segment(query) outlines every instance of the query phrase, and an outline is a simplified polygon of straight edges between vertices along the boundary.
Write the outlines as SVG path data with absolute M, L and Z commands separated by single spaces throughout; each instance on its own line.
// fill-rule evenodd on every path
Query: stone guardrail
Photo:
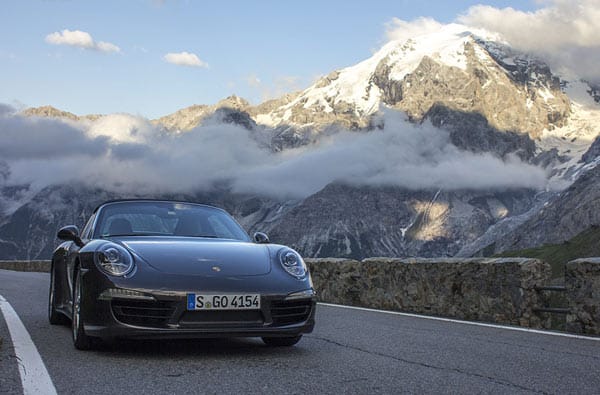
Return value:
M 565 271 L 565 280 L 566 294 L 569 305 L 570 312 L 566 318 L 566 330 L 570 332 L 600 335 L 600 258 L 582 258 L 567 263 Z
M 29 272 L 50 272 L 51 261 L 49 260 L 0 260 L 0 269 L 9 270 Z
M 548 314 L 534 312 L 535 308 L 543 305 L 547 301 L 535 288 L 549 284 L 551 277 L 549 265 L 539 260 L 526 258 L 411 259 L 371 258 L 360 261 L 346 259 L 323 258 L 319 259 L 306 259 L 320 301 L 333 303 L 489 322 L 538 328 L 551 328 Z M 566 266 L 565 276 L 566 296 L 570 312 L 566 318 L 566 331 L 595 335 L 600 335 L 600 258 L 587 258 L 569 262 Z M 38 260 L 34 261 L 0 261 L 0 269 L 26 271 L 49 272 L 50 261 Z
M 333 303 L 448 317 L 538 328 L 548 328 L 550 323 L 548 318 L 533 312 L 534 308 L 544 302 L 535 288 L 547 283 L 551 275 L 550 265 L 539 260 L 524 258 L 418 259 L 369 258 L 362 261 L 339 259 L 307 259 L 320 301 Z

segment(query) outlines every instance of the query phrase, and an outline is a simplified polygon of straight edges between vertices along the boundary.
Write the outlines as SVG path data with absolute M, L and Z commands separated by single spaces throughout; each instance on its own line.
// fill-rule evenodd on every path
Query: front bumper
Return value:
M 314 296 L 291 299 L 286 295 L 261 295 L 261 310 L 215 311 L 187 311 L 187 294 L 182 292 L 164 293 L 145 293 L 144 298 L 125 295 L 106 297 L 88 295 L 88 308 L 84 309 L 83 320 L 86 335 L 107 339 L 112 338 L 206 338 L 229 337 L 290 337 L 313 331 L 316 301 Z

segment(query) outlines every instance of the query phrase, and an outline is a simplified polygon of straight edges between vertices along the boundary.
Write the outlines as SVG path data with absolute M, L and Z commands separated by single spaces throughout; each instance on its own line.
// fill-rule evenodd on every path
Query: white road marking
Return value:
M 455 323 L 469 325 L 517 331 L 554 336 L 587 340 L 600 341 L 600 337 L 595 337 L 572 334 L 542 330 L 521 327 L 500 325 L 454 319 L 430 316 L 392 311 L 352 306 L 325 303 L 319 302 L 318 305 L 356 310 L 402 316 L 416 318 Z
M 13 343 L 15 353 L 18 363 L 24 395 L 36 394 L 43 395 L 56 395 L 56 390 L 52 381 L 37 349 L 25 327 L 17 314 L 8 301 L 0 294 L 0 310 L 3 314 Z

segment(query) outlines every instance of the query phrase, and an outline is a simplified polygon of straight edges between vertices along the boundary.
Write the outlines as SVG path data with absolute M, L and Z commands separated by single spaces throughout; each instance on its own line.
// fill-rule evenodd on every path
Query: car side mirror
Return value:
M 267 234 L 261 232 L 257 232 L 255 233 L 254 234 L 254 239 L 255 243 L 260 244 L 266 244 L 270 243 L 269 236 L 268 238 Z
M 70 225 L 62 228 L 58 231 L 57 236 L 60 240 L 72 241 L 79 247 L 83 247 L 84 244 L 79 235 L 79 229 L 75 225 Z

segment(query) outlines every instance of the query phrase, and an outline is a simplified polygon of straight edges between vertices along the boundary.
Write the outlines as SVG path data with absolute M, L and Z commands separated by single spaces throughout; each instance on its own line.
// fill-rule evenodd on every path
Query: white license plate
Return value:
M 256 310 L 260 309 L 260 294 L 203 294 L 189 293 L 187 296 L 187 310 Z

